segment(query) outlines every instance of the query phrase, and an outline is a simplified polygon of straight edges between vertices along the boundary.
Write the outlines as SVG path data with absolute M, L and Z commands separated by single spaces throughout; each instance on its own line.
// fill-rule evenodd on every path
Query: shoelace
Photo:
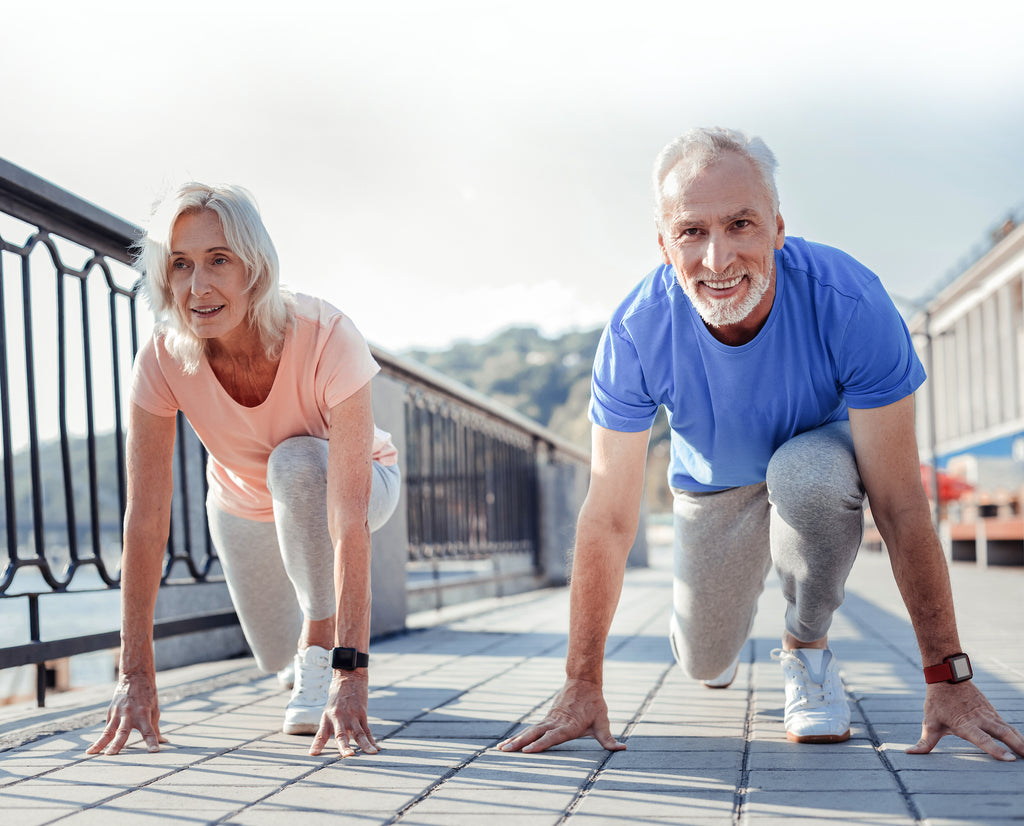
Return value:
M 296 676 L 292 699 L 313 700 L 320 699 L 329 689 L 331 674 L 331 670 L 325 667 L 326 663 L 299 663 L 296 672 Z
M 772 658 L 781 661 L 787 677 L 793 679 L 799 690 L 798 704 L 807 709 L 813 709 L 829 705 L 834 700 L 832 688 L 827 677 L 824 683 L 820 684 L 811 682 L 805 666 L 794 656 L 777 649 L 771 653 Z

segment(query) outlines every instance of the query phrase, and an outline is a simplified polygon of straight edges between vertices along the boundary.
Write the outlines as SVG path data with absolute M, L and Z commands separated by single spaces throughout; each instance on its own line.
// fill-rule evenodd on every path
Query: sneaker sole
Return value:
M 319 724 L 285 723 L 282 728 L 282 733 L 289 735 L 312 735 L 316 734 L 319 728 Z
M 727 683 L 714 683 L 706 682 L 702 681 L 702 684 L 705 688 L 715 690 L 720 690 L 725 689 L 730 687 L 734 681 L 735 676 Z
M 791 742 L 806 744 L 827 744 L 843 742 L 851 738 L 849 728 L 845 733 L 836 735 L 824 734 L 826 735 L 812 735 L 800 736 L 787 731 L 787 739 Z

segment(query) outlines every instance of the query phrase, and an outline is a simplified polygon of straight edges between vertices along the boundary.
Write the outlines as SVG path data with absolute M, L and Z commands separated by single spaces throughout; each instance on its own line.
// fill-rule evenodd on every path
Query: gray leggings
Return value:
M 807 642 L 826 637 L 834 612 L 844 600 L 844 588 L 862 538 L 864 490 L 857 470 L 849 424 L 844 420 L 799 435 L 782 445 L 770 460 L 765 483 L 705 494 L 674 490 L 675 551 L 674 558 L 674 607 L 669 636 L 680 667 L 695 679 L 710 679 L 722 673 L 740 652 L 752 628 L 757 602 L 773 562 L 786 600 L 785 629 L 799 640 Z
M 268 461 L 267 484 L 273 498 L 274 522 L 258 522 L 229 514 L 207 500 L 207 509 L 210 531 L 240 623 L 258 666 L 269 673 L 282 669 L 294 656 L 304 617 L 310 620 L 326 619 L 335 613 L 333 544 L 329 534 L 326 507 L 327 440 L 302 435 L 284 441 L 273 450 Z M 383 466 L 374 462 L 368 521 L 371 532 L 382 526 L 396 509 L 400 491 L 400 473 L 397 465 Z

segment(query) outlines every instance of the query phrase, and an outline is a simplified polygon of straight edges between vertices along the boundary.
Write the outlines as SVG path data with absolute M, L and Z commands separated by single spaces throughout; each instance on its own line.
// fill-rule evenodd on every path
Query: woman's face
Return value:
M 240 341 L 251 334 L 246 323 L 249 301 L 246 287 L 248 279 L 246 268 L 239 258 L 228 246 L 219 217 L 213 211 L 204 211 L 183 214 L 176 221 L 171 232 L 168 277 L 175 303 L 191 329 L 200 338 L 217 340 L 225 346 L 236 340 Z

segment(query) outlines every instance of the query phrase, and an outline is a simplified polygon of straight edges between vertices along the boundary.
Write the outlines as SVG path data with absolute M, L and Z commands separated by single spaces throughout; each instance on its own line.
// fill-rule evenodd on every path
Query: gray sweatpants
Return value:
M 675 656 L 683 670 L 696 679 L 710 679 L 722 673 L 737 656 L 751 631 L 758 601 L 771 565 L 775 566 L 786 602 L 785 630 L 805 643 L 826 637 L 834 612 L 844 600 L 844 588 L 862 538 L 864 490 L 859 476 L 848 422 L 838 422 L 798 435 L 780 447 L 770 460 L 765 483 L 708 493 L 694 493 L 673 489 L 675 530 L 674 605 L 669 636 Z
M 258 666 L 269 673 L 282 669 L 294 656 L 304 617 L 311 620 L 326 619 L 336 613 L 333 546 L 328 529 L 326 504 L 328 441 L 302 435 L 284 441 L 273 450 L 268 461 L 267 482 L 273 498 L 274 522 L 259 522 L 230 515 L 208 500 L 207 509 L 210 531 L 240 623 Z M 368 521 L 371 532 L 382 526 L 396 509 L 400 491 L 400 472 L 397 465 L 383 466 L 374 462 Z

